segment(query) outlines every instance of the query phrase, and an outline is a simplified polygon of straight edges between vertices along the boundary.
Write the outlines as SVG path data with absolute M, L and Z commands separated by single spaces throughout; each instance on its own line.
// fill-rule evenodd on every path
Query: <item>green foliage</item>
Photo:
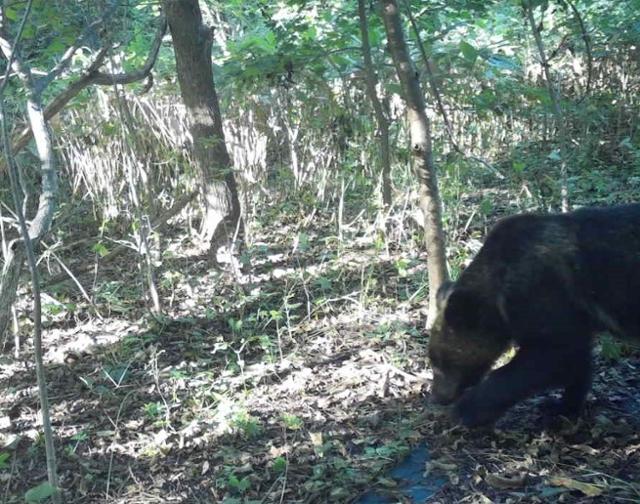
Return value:
M 137 302 L 140 296 L 139 292 L 123 281 L 108 281 L 98 286 L 95 293 L 96 303 L 103 303 L 108 311 L 122 313 L 124 314 L 129 312 Z
M 623 342 L 616 339 L 609 334 L 604 334 L 600 336 L 600 345 L 601 355 L 606 359 L 615 361 L 621 359 L 622 357 L 631 353 L 630 347 Z
M 25 493 L 25 500 L 29 503 L 37 504 L 42 502 L 48 499 L 53 496 L 56 492 L 56 488 L 51 485 L 47 482 L 39 484 L 38 486 L 32 488 Z
M 298 416 L 286 413 L 282 413 L 282 420 L 286 428 L 290 430 L 301 430 L 304 424 L 302 420 Z
M 247 476 L 242 478 L 238 478 L 235 474 L 231 474 L 228 479 L 227 484 L 229 488 L 238 492 L 242 494 L 246 492 L 250 488 L 251 484 L 251 479 Z
M 365 2 L 378 90 L 390 122 L 393 198 L 391 209 L 379 208 L 379 131 L 366 90 L 355 2 L 340 0 L 200 0 L 205 22 L 215 27 L 213 46 L 214 74 L 222 105 L 227 143 L 236 164 L 221 176 L 237 176 L 247 228 L 247 242 L 239 257 L 243 270 L 203 268 L 205 294 L 195 289 L 193 272 L 201 261 L 182 253 L 196 243 L 199 204 L 195 203 L 161 230 L 162 263 L 157 265 L 161 296 L 172 295 L 148 331 L 126 336 L 110 350 L 107 363 L 94 369 L 75 368 L 89 398 L 132 409 L 136 421 L 154 427 L 170 421 L 190 447 L 236 444 L 252 456 L 240 461 L 225 453 L 207 457 L 216 467 L 193 465 L 199 478 L 214 478 L 225 502 L 244 502 L 268 488 L 257 480 L 265 474 L 281 480 L 300 454 L 275 450 L 267 457 L 272 426 L 300 443 L 306 498 L 282 494 L 285 499 L 334 502 L 352 498 L 354 481 L 365 487 L 351 450 L 328 433 L 316 443 L 304 445 L 306 409 L 249 413 L 241 399 L 276 379 L 295 381 L 319 355 L 303 355 L 307 349 L 320 353 L 362 346 L 385 352 L 384 360 L 413 373 L 410 348 L 425 337 L 415 321 L 429 291 L 424 265 L 416 260 L 425 243 L 420 225 L 411 218 L 417 200 L 413 156 L 398 83 L 376 2 Z M 457 277 L 497 218 L 521 210 L 558 208 L 560 199 L 558 165 L 566 163 L 569 200 L 575 206 L 637 200 L 640 193 L 640 150 L 637 48 L 640 44 L 640 1 L 575 0 L 591 42 L 592 80 L 586 89 L 587 48 L 578 21 L 566 2 L 531 1 L 558 87 L 568 145 L 561 145 L 545 77 L 519 0 L 455 0 L 440 2 L 400 1 L 407 42 L 426 96 L 447 235 L 450 272 Z M 156 217 L 182 193 L 198 187 L 202 180 L 190 160 L 175 76 L 175 59 L 167 36 L 154 69 L 154 85 L 144 96 L 133 93 L 141 87 L 106 87 L 83 94 L 52 125 L 61 157 L 61 231 L 44 244 L 60 243 L 70 266 L 96 260 L 100 267 L 94 285 L 81 276 L 99 314 L 142 323 L 142 284 L 134 269 L 100 260 L 140 231 L 139 211 Z M 113 44 L 108 67 L 124 71 L 138 68 L 147 56 L 160 7 L 159 3 L 137 1 L 117 4 L 105 25 L 97 25 L 66 71 L 45 93 L 45 106 L 89 63 L 103 44 Z M 34 12 L 24 32 L 22 55 L 38 77 L 53 67 L 81 31 L 101 15 L 102 2 L 34 0 Z M 410 434 L 393 429 L 374 439 L 349 439 L 356 446 L 363 446 L 367 467 L 383 467 L 407 453 Z M 49 320 L 81 323 L 84 307 L 65 288 L 42 306 Z M 122 400 L 132 387 L 147 386 L 151 354 L 168 393 Z M 13 77 L 6 91 L 11 124 L 21 128 L 25 93 Z M 20 159 L 26 190 L 38 189 L 36 151 L 31 145 Z M 9 35 L 14 36 L 26 2 L 8 2 L 3 10 Z M 93 426 L 86 426 L 64 449 L 68 456 L 94 441 Z M 606 336 L 600 347 L 606 359 L 620 359 L 629 349 Z M 429 80 L 436 84 L 457 144 L 452 145 Z M 144 195 L 134 205 L 130 177 L 141 177 Z M 102 185 L 114 208 L 100 199 L 91 183 L 110 175 Z M 84 172 L 66 162 L 79 155 L 96 170 Z M 189 422 L 206 426 L 207 435 L 193 441 Z M 229 438 L 212 444 L 214 424 Z M 34 458 L 42 456 L 40 437 L 29 451 Z M 1 452 L 0 470 L 7 470 L 9 454 Z M 0 187 L 1 204 L 11 201 L 5 186 Z M 415 318 L 388 322 L 390 313 Z M 45 488 L 33 494 L 35 501 L 47 499 Z M 408 21 L 407 9 L 414 15 L 417 34 Z M 82 245 L 70 251 L 64 247 L 78 239 Z M 274 241 L 267 246 L 259 241 L 266 234 Z M 322 374 L 325 366 L 313 366 L 312 374 Z M 430 76 L 420 49 L 429 57 Z M 163 454 L 154 444 L 148 454 Z
M 147 417 L 153 420 L 158 419 L 164 412 L 165 408 L 163 404 L 159 402 L 152 402 L 144 404 L 144 412 Z
M 3 470 L 8 468 L 9 466 L 8 462 L 11 456 L 10 453 L 6 452 L 0 452 L 0 470 Z
M 257 437 L 263 432 L 263 428 L 258 419 L 244 411 L 240 411 L 232 419 L 231 425 L 238 430 L 241 435 L 249 439 Z
M 75 454 L 78 447 L 81 443 L 88 440 L 89 438 L 88 434 L 84 431 L 80 431 L 69 438 L 76 443 L 72 444 L 65 445 L 65 453 L 70 456 L 72 456 Z

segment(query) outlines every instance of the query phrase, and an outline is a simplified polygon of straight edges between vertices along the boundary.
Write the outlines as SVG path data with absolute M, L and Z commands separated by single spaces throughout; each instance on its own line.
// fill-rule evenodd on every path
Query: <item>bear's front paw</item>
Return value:
M 453 416 L 456 421 L 469 428 L 487 426 L 493 423 L 500 416 L 501 412 L 492 407 L 483 400 L 480 394 L 477 393 L 475 389 L 470 389 L 462 395 L 453 408 Z
M 563 417 L 572 422 L 578 421 L 583 409 L 583 403 L 579 403 L 568 401 L 562 397 L 561 399 L 549 397 L 542 402 L 541 407 L 542 412 L 548 417 Z

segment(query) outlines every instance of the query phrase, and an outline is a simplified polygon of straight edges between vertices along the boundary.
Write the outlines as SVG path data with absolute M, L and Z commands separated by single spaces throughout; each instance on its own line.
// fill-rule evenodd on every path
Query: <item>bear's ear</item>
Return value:
M 472 330 L 478 329 L 480 325 L 480 320 L 482 313 L 482 301 L 478 295 L 469 289 L 459 288 L 451 291 L 448 295 L 446 301 L 444 315 L 445 320 L 453 329 Z
M 439 288 L 436 295 L 437 308 L 439 311 L 443 310 L 446 306 L 449 297 L 453 291 L 455 287 L 455 282 L 451 281 L 445 281 Z

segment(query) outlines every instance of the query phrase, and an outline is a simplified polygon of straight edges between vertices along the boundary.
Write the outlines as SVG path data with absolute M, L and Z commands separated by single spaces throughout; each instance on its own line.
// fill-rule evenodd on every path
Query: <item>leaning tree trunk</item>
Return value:
M 50 131 L 42 111 L 41 92 L 33 82 L 30 70 L 27 66 L 19 63 L 16 56 L 13 61 L 13 67 L 27 90 L 27 111 L 29 123 L 35 142 L 37 152 L 41 162 L 41 189 L 37 211 L 30 223 L 28 233 L 35 247 L 48 232 L 53 218 L 57 193 L 57 175 Z M 11 309 L 16 297 L 20 274 L 24 266 L 25 254 L 17 238 L 9 244 L 9 250 L 0 275 L 0 337 L 4 334 L 11 320 Z M 0 36 L 0 50 L 9 62 L 12 50 L 8 35 L 3 32 Z
M 424 228 L 426 245 L 429 287 L 428 327 L 434 322 L 436 311 L 436 293 L 441 284 L 448 279 L 446 263 L 444 235 L 442 226 L 441 205 L 433 160 L 430 125 L 425 109 L 425 104 L 417 73 L 410 58 L 404 39 L 398 7 L 395 0 L 381 0 L 382 13 L 389 47 L 399 79 L 401 83 L 406 104 L 410 129 L 411 147 L 414 163 L 414 167 L 419 183 L 419 205 L 424 217 Z
M 240 203 L 235 179 L 229 154 L 226 147 L 219 104 L 214 84 L 211 56 L 211 49 L 213 38 L 213 30 L 203 24 L 198 0 L 163 0 L 174 47 L 178 80 L 186 109 L 189 127 L 193 142 L 193 158 L 201 179 L 201 192 L 205 205 L 203 228 L 205 236 L 210 242 L 210 253 L 213 260 L 219 246 L 232 242 L 235 236 L 241 236 L 243 232 Z

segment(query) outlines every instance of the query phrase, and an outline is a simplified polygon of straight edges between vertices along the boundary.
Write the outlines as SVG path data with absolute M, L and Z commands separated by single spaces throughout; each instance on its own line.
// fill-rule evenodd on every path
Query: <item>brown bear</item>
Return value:
M 514 404 L 536 393 L 553 388 L 563 389 L 556 413 L 571 417 L 579 414 L 591 385 L 592 345 L 595 333 L 606 331 L 618 336 L 640 339 L 640 204 L 603 208 L 585 208 L 571 213 L 552 215 L 523 214 L 503 219 L 493 228 L 476 257 L 455 283 L 448 282 L 438 290 L 439 312 L 430 336 L 429 355 L 434 374 L 432 393 L 434 401 L 441 404 L 454 403 L 454 415 L 466 426 L 477 426 L 492 423 Z M 503 366 L 491 371 L 493 363 L 512 345 L 518 350 L 512 360 Z

